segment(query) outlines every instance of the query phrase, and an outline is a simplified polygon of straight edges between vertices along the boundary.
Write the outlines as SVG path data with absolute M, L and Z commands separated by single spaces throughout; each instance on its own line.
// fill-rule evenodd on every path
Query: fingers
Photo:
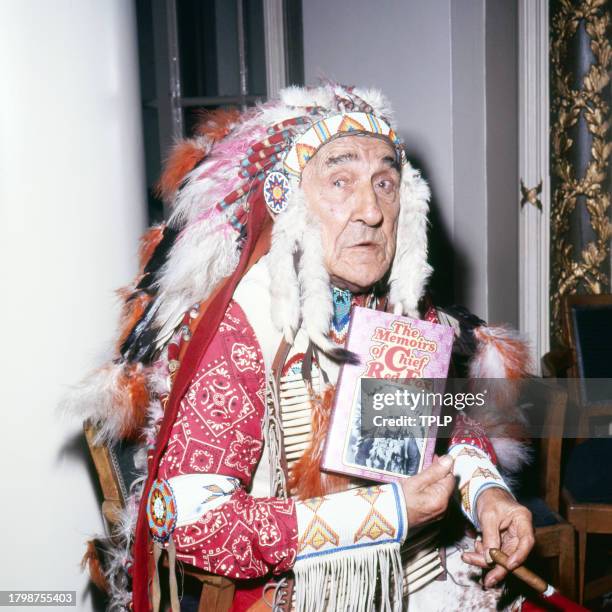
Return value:
M 486 563 L 482 554 L 475 552 L 465 552 L 462 556 L 462 560 L 466 563 L 483 569 L 487 569 L 489 567 Z
M 497 516 L 493 513 L 483 512 L 482 517 L 480 517 L 482 536 L 483 553 L 488 564 L 492 564 L 493 562 L 489 550 L 492 548 L 500 548 L 501 541 L 500 540 L 499 526 Z
M 504 578 L 507 572 L 503 567 L 497 566 L 492 569 L 490 569 L 491 565 L 486 562 L 485 557 L 485 550 L 482 541 L 475 541 L 474 552 L 467 552 L 462 555 L 463 561 L 477 567 L 491 570 L 485 574 L 483 581 L 485 588 L 489 588 L 494 586 L 498 582 Z
M 453 476 L 451 472 L 454 461 L 451 456 L 445 455 L 432 463 L 429 467 L 413 477 L 413 481 L 419 486 L 423 488 L 427 487 L 443 479 L 449 475 Z
M 524 507 L 515 503 L 510 507 L 502 507 L 498 504 L 493 504 L 493 507 L 483 510 L 479 516 L 482 533 L 482 541 L 475 541 L 474 551 L 467 552 L 462 555 L 464 562 L 485 569 L 491 568 L 484 577 L 483 583 L 485 588 L 492 587 L 506 576 L 508 572 L 505 567 L 497 565 L 491 569 L 492 560 L 490 554 L 490 548 L 500 548 L 508 555 L 508 566 L 511 571 L 523 563 L 527 558 L 535 542 L 531 513 Z
M 447 498 L 451 496 L 454 491 L 456 486 L 456 482 L 455 478 L 451 472 L 436 484 L 441 487 L 443 491 Z
M 502 547 L 509 556 L 507 566 L 511 571 L 523 563 L 527 558 L 535 542 L 530 512 L 526 508 L 522 507 L 512 513 L 511 524 L 509 528 L 513 533 L 513 536 L 508 544 L 508 538 L 504 538 L 504 543 Z M 501 566 L 497 566 L 487 574 L 484 581 L 485 587 L 492 587 L 506 576 L 507 570 Z
M 514 526 L 518 543 L 513 553 L 509 556 L 508 565 L 512 570 L 522 564 L 527 558 L 535 543 L 534 531 L 532 523 L 531 514 L 526 509 L 522 509 L 520 513 L 517 510 L 517 514 L 513 520 Z
M 501 546 L 501 541 L 499 520 L 495 511 L 484 511 L 480 517 L 482 536 L 482 550 L 487 566 L 490 566 L 493 562 L 490 553 L 490 548 L 495 548 L 499 549 Z M 507 570 L 501 566 L 497 566 L 485 575 L 484 582 L 484 586 L 488 588 L 494 586 L 498 581 L 503 579 L 507 573 Z
M 484 552 L 481 540 L 476 540 L 474 546 L 474 551 L 467 552 L 463 553 L 462 557 L 463 561 L 469 564 L 485 569 L 489 568 L 489 564 L 485 560 Z
M 486 588 L 490 588 L 494 586 L 499 582 L 504 579 L 507 574 L 507 570 L 501 566 L 497 565 L 496 567 L 487 573 L 484 579 L 483 583 Z
M 455 482 L 452 472 L 453 461 L 451 457 L 446 456 L 434 460 L 432 465 L 420 473 L 406 480 L 402 485 L 406 501 L 409 522 L 413 525 L 422 524 L 437 519 L 443 515 L 447 508 L 451 496 L 455 487 Z

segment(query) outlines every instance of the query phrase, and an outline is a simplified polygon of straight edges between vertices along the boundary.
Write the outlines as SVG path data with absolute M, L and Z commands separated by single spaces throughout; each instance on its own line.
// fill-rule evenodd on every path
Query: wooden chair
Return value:
M 538 474 L 537 481 L 532 481 L 518 491 L 518 499 L 531 510 L 534 522 L 536 541 L 530 563 L 540 559 L 557 561 L 550 580 L 569 598 L 575 597 L 575 537 L 574 528 L 559 514 L 560 496 L 560 471 L 563 429 L 567 402 L 567 393 L 563 388 L 543 379 L 530 379 L 528 383 L 529 399 L 536 406 L 544 406 L 544 411 L 536 410 L 532 412 L 542 415 L 542 420 L 536 424 L 532 423 L 532 427 L 538 427 L 541 432 L 537 455 L 534 459 L 535 464 L 528 472 Z
M 578 533 L 578 568 L 579 572 L 578 581 L 578 599 L 579 603 L 592 600 L 612 590 L 612 574 L 602 577 L 585 584 L 585 571 L 588 534 L 612 534 L 612 504 L 578 502 L 565 486 L 563 490 L 564 508 L 564 513 L 568 520 Z
M 612 294 L 599 295 L 569 295 L 564 302 L 564 334 L 568 344 L 570 360 L 568 375 L 577 379 L 571 398 L 578 408 L 578 445 L 573 449 L 569 459 L 562 493 L 564 515 L 578 532 L 578 588 L 579 602 L 588 601 L 612 590 L 612 574 L 585 584 L 585 570 L 588 534 L 612 534 L 612 503 L 603 503 L 606 492 L 596 492 L 594 497 L 586 492 L 583 483 L 587 465 L 595 463 L 597 470 L 608 470 L 612 457 L 612 440 L 590 439 L 593 421 L 602 418 L 612 419 L 612 397 L 607 386 L 600 383 L 589 384 L 589 379 L 612 379 Z M 612 498 L 612 489 L 606 494 L 609 502 Z M 599 457 L 593 458 L 595 452 Z
M 117 522 L 120 511 L 125 505 L 130 485 L 134 480 L 136 476 L 133 460 L 135 445 L 127 443 L 111 447 L 95 443 L 96 431 L 90 424 L 84 423 L 84 430 L 89 450 L 97 472 L 103 496 L 102 511 L 103 516 L 111 534 L 113 527 Z M 201 612 L 225 612 L 231 608 L 235 587 L 233 581 L 225 577 L 208 573 L 195 567 L 183 564 L 182 569 L 185 574 L 194 578 L 202 584 L 199 600 L 198 609 Z M 163 564 L 167 567 L 167 557 L 164 553 Z
M 598 295 L 570 295 L 565 298 L 563 315 L 564 335 L 569 351 L 569 361 L 568 376 L 578 380 L 579 384 L 573 387 L 574 391 L 571 398 L 579 407 L 578 435 L 580 440 L 588 439 L 592 421 L 597 418 L 606 417 L 612 418 L 612 396 L 600 397 L 602 390 L 606 390 L 603 385 L 588 385 L 588 379 L 612 379 L 612 294 L 600 294 Z

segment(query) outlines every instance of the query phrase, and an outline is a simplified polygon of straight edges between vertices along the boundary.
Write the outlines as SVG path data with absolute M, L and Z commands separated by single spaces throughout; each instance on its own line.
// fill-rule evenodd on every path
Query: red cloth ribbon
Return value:
M 149 598 L 149 582 L 151 577 L 149 571 L 149 559 L 152 549 L 146 514 L 146 503 L 152 483 L 156 477 L 158 466 L 169 439 L 173 424 L 177 416 L 180 403 L 197 369 L 200 357 L 205 352 L 216 333 L 230 301 L 241 278 L 246 271 L 250 256 L 269 217 L 263 200 L 260 187 L 257 192 L 249 201 L 251 206 L 247 226 L 247 238 L 237 267 L 233 274 L 224 281 L 224 285 L 213 299 L 187 347 L 166 405 L 163 419 L 157 439 L 152 460 L 149 464 L 148 477 L 142 492 L 137 521 L 133 549 L 134 561 L 132 579 L 132 597 L 133 609 L 137 612 L 143 612 L 151 609 Z

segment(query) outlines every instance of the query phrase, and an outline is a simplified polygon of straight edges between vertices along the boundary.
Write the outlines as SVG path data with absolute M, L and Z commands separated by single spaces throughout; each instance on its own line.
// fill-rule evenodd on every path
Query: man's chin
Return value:
M 330 274 L 330 278 L 333 285 L 342 289 L 347 289 L 354 293 L 364 293 L 369 292 L 374 285 L 384 276 L 384 272 L 380 272 L 360 273 L 360 265 L 356 263 L 351 270 L 344 271 L 337 274 Z

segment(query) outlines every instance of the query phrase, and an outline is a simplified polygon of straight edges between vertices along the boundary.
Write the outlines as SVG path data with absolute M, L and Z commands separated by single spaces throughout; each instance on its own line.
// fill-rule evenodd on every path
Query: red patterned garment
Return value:
M 493 464 L 498 464 L 497 457 L 492 444 L 490 440 L 487 436 L 483 427 L 476 421 L 468 417 L 463 413 L 458 413 L 455 419 L 455 424 L 449 447 L 461 444 L 467 444 L 476 447 L 485 452 Z
M 186 395 L 182 399 L 166 450 L 161 460 L 157 477 L 166 480 L 179 475 L 199 473 L 217 474 L 237 478 L 243 487 L 231 495 L 226 503 L 205 513 L 196 523 L 176 528 L 173 535 L 179 559 L 213 573 L 239 579 L 262 577 L 271 571 L 280 574 L 293 567 L 298 546 L 298 529 L 294 501 L 277 498 L 255 498 L 246 493 L 263 449 L 262 423 L 265 407 L 265 367 L 258 341 L 240 306 L 232 300 L 217 333 L 201 360 Z

